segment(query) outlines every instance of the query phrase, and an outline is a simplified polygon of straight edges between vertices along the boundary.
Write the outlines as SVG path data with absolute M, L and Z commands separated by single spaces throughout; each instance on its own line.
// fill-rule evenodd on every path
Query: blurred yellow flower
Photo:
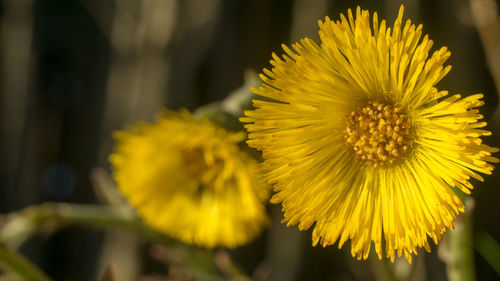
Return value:
M 265 207 L 269 188 L 259 180 L 256 174 L 256 161 L 249 156 L 238 147 L 238 143 L 245 139 L 244 132 L 234 133 L 218 127 L 206 119 L 199 120 L 185 110 L 178 113 L 166 111 L 156 124 L 139 124 L 114 134 L 117 141 L 114 153 L 110 157 L 116 182 L 122 192 L 145 222 L 159 231 L 188 243 L 206 247 L 215 247 L 220 246 L 232 248 L 248 242 L 257 236 L 268 222 Z
M 262 166 L 269 183 L 274 184 L 276 193 L 272 199 L 273 204 L 282 202 L 285 222 L 289 225 L 298 224 L 300 230 L 309 229 L 314 223 L 313 244 L 331 245 L 339 240 L 339 249 L 350 238 L 352 256 L 367 259 L 373 240 L 376 253 L 382 258 L 382 247 L 385 242 L 386 254 L 393 262 L 395 255 L 403 254 L 410 262 L 418 247 L 423 247 L 429 251 L 428 236 L 437 244 L 446 228 L 452 228 L 455 217 L 465 209 L 454 188 L 469 194 L 473 187 L 469 182 L 470 177 L 483 181 L 479 173 L 490 174 L 494 167 L 487 162 L 499 162 L 490 154 L 498 150 L 482 143 L 481 136 L 490 135 L 489 131 L 478 129 L 486 125 L 476 108 L 483 105 L 481 93 L 463 98 L 458 94 L 450 96 L 434 87 L 450 70 L 450 66 L 442 67 L 450 54 L 445 46 L 428 57 L 433 42 L 425 35 L 421 41 L 422 25 L 414 26 L 409 20 L 403 25 L 403 6 L 392 29 L 374 13 L 372 32 L 369 12 L 358 7 L 355 16 L 349 9 L 347 19 L 343 14 L 340 21 L 333 22 L 328 17 L 319 23 L 320 45 L 307 38 L 293 45 L 293 51 L 283 44 L 286 54 L 280 58 L 274 53 L 271 60 L 272 70 L 264 69 L 262 85 L 253 92 L 268 99 L 253 101 L 255 110 L 246 111 L 242 121 L 250 134 L 248 144 L 262 151 L 265 161 Z

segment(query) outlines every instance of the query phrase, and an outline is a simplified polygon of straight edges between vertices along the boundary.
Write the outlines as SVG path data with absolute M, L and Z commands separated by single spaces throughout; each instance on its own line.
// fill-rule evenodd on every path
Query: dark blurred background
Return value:
M 243 84 L 244 73 L 248 68 L 258 72 L 268 64 L 272 52 L 282 53 L 280 43 L 293 43 L 306 36 L 317 40 L 317 20 L 328 16 L 335 20 L 349 8 L 360 7 L 378 12 L 392 26 L 401 2 L 394 0 L 337 1 L 333 0 L 251 0 L 2 0 L 0 8 L 0 212 L 5 213 L 46 201 L 85 203 L 98 203 L 89 176 L 94 167 L 103 167 L 109 171 L 107 156 L 112 149 L 111 132 L 136 121 L 151 121 L 161 108 L 177 109 L 184 107 L 192 110 L 201 105 L 221 100 Z M 493 135 L 485 140 L 488 144 L 499 146 L 500 138 L 497 88 L 500 50 L 497 2 L 484 0 L 405 0 L 405 17 L 424 24 L 424 30 L 435 42 L 435 49 L 445 45 L 453 52 L 449 62 L 454 68 L 438 86 L 453 93 L 484 93 L 486 104 L 482 109 Z M 24 245 L 22 250 L 56 280 L 98 280 L 106 263 L 112 262 L 127 274 L 116 280 L 136 280 L 141 273 L 162 273 L 163 269 L 147 258 L 148 250 L 138 237 L 115 231 L 105 233 L 80 227 L 70 227 L 49 237 L 36 237 Z M 311 247 L 311 233 L 279 225 L 280 206 L 272 206 L 273 226 L 255 242 L 233 252 L 235 259 L 250 274 L 263 260 L 270 267 L 269 280 L 375 280 L 370 272 L 373 268 L 369 261 L 358 262 L 349 257 L 349 245 L 340 251 L 335 247 Z M 500 213 L 497 207 L 500 201 L 499 174 L 496 170 L 496 175 L 488 176 L 485 183 L 475 183 L 474 231 L 487 232 L 500 242 Z M 432 254 L 420 254 L 416 264 L 425 265 L 424 273 L 413 280 L 446 280 L 444 265 L 438 258 L 434 246 Z M 500 280 L 495 272 L 476 252 L 476 267 L 478 280 Z M 120 268 L 120 264 L 133 265 Z

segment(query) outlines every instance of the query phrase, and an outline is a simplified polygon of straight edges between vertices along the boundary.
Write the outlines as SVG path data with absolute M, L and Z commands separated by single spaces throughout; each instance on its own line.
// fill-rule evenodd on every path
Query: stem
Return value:
M 251 281 L 251 279 L 245 274 L 243 270 L 236 265 L 231 258 L 230 254 L 224 250 L 218 250 L 215 256 L 215 262 L 219 269 L 223 273 L 227 280 L 234 281 Z
M 500 276 L 500 246 L 490 234 L 483 232 L 479 232 L 481 233 L 476 234 L 475 241 L 474 239 L 476 249 L 481 255 Z
M 40 205 L 32 206 L 17 212 L 9 214 L 0 229 L 0 243 L 3 243 L 11 248 L 17 247 L 34 234 L 38 232 L 51 232 L 69 224 L 78 224 L 98 228 L 107 229 L 112 228 L 126 230 L 139 235 L 168 248 L 183 266 L 190 269 L 194 273 L 198 280 L 204 280 L 219 281 L 223 280 L 218 272 L 214 263 L 214 258 L 211 252 L 204 251 L 193 246 L 187 246 L 183 244 L 177 243 L 162 234 L 155 231 L 148 226 L 144 224 L 132 213 L 128 207 L 114 207 L 94 205 L 87 205 L 60 203 L 45 203 Z M 35 278 L 26 280 L 46 281 L 50 281 L 50 279 Z
M 394 270 L 394 266 L 386 256 L 386 251 L 385 242 L 383 242 L 382 251 L 382 259 L 379 259 L 377 255 L 373 251 L 368 257 L 368 261 L 370 262 L 370 266 L 374 275 L 374 279 L 377 281 L 400 281 L 396 275 Z M 353 267 L 352 272 L 356 272 L 357 268 Z
M 81 224 L 101 228 L 116 228 L 128 230 L 139 234 L 161 244 L 167 244 L 169 239 L 157 233 L 145 225 L 132 214 L 128 208 L 122 208 L 93 205 L 87 205 L 60 203 L 45 203 L 40 205 L 28 207 L 18 212 L 9 214 L 6 222 L 2 227 L 0 231 L 0 240 L 14 248 L 19 245 L 36 232 L 45 230 L 51 232 L 58 228 L 70 224 Z
M 4 245 L 0 244 L 0 262 L 8 269 L 16 273 L 25 280 L 34 281 L 53 281 L 48 277 L 36 266 L 20 254 L 5 247 Z
M 465 198 L 466 212 L 457 217 L 454 230 L 448 232 L 447 237 L 443 244 L 446 247 L 440 253 L 441 257 L 445 262 L 447 266 L 447 273 L 450 281 L 475 281 L 474 255 L 473 250 L 472 227 L 471 214 L 473 207 L 473 198 Z
M 387 277 L 387 280 L 394 281 L 399 281 L 399 280 L 396 276 L 395 272 L 394 271 L 394 264 L 390 263 L 388 258 L 384 256 L 381 262 L 383 263 L 383 267 Z

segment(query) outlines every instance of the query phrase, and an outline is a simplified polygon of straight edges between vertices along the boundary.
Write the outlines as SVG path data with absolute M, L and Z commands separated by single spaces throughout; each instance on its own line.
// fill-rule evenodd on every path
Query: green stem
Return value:
M 169 239 L 157 233 L 137 219 L 128 209 L 113 207 L 93 205 L 84 205 L 60 203 L 45 203 L 37 206 L 31 206 L 18 212 L 9 215 L 6 222 L 0 231 L 0 240 L 12 247 L 16 247 L 38 231 L 52 231 L 68 224 L 81 224 L 101 228 L 118 228 L 128 230 L 139 234 L 161 244 L 167 244 Z
M 46 215 L 55 217 L 65 224 L 70 223 L 87 225 L 100 228 L 118 228 L 128 230 L 134 232 L 158 242 L 167 242 L 166 238 L 161 236 L 130 213 L 128 208 L 122 208 L 93 205 L 87 205 L 65 204 L 64 203 L 52 204 L 48 203 Z
M 454 230 L 448 232 L 446 240 L 444 242 L 445 249 L 440 253 L 442 258 L 446 262 L 449 281 L 475 281 L 474 255 L 473 248 L 472 227 L 471 214 L 473 207 L 473 199 L 467 198 L 465 201 L 466 209 L 465 213 L 457 217 Z
M 216 264 L 220 270 L 225 276 L 227 280 L 234 281 L 251 281 L 251 279 L 245 274 L 243 270 L 236 265 L 232 260 L 230 255 L 227 251 L 223 250 L 218 250 L 215 256 L 215 260 Z
M 483 232 L 479 232 L 476 236 L 475 241 L 474 239 L 476 249 L 495 271 L 500 275 L 500 245 L 495 240 L 492 236 L 487 233 Z
M 381 262 L 383 263 L 383 267 L 387 278 L 386 280 L 395 281 L 399 281 L 399 280 L 394 272 L 394 264 L 389 262 L 389 259 L 386 257 L 384 257 Z
M 383 251 L 381 261 L 378 257 L 374 252 L 370 253 L 368 258 L 376 281 L 400 281 L 396 275 L 394 269 L 394 264 L 390 262 L 390 260 L 386 257 L 385 242 L 382 247 Z M 358 269 L 353 266 L 353 272 Z
M 5 222 L 0 229 L 0 243 L 3 243 L 11 248 L 15 248 L 22 244 L 28 238 L 38 232 L 52 232 L 67 225 L 73 224 L 77 224 L 104 229 L 117 229 L 126 230 L 139 235 L 159 244 L 164 246 L 175 253 L 174 256 L 180 259 L 178 262 L 183 264 L 186 268 L 190 268 L 200 280 L 222 281 L 222 279 L 217 271 L 212 253 L 203 251 L 194 247 L 176 243 L 167 237 L 155 231 L 148 226 L 144 224 L 132 213 L 128 207 L 114 207 L 94 205 L 85 205 L 61 203 L 44 203 L 44 204 L 28 207 L 23 210 L 9 214 L 6 218 Z M 44 281 L 50 279 L 32 279 L 38 281 Z
M 0 261 L 7 269 L 16 273 L 25 280 L 30 281 L 50 281 L 52 280 L 43 273 L 40 269 L 25 258 L 20 254 L 14 251 L 10 250 L 6 247 L 0 243 Z

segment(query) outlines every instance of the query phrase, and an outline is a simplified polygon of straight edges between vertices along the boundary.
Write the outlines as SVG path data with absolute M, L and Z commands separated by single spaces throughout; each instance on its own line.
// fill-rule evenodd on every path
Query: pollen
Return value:
M 395 106 L 376 100 L 367 103 L 357 110 L 351 112 L 346 118 L 346 128 L 344 131 L 344 137 L 347 145 L 352 147 L 357 157 L 371 164 L 376 167 L 386 164 L 391 164 L 396 160 L 404 156 L 411 144 L 412 137 L 410 124 L 405 116 L 400 112 L 400 108 L 394 107 Z

